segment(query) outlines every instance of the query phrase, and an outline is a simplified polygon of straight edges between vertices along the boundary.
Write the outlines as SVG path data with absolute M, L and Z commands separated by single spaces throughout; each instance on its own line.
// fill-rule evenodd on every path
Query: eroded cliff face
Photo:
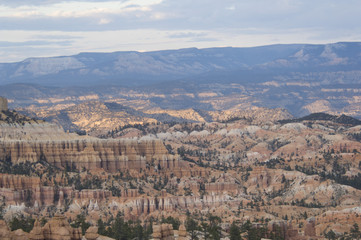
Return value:
M 107 171 L 114 172 L 125 169 L 129 170 L 133 169 L 137 170 L 158 164 L 164 168 L 174 168 L 179 166 L 179 157 L 169 154 L 163 143 L 158 140 L 139 141 L 137 140 L 105 140 L 64 132 L 62 128 L 56 125 L 42 122 L 36 122 L 25 119 L 23 122 L 15 123 L 9 123 L 5 121 L 0 121 L 0 160 L 5 160 L 10 161 L 14 164 L 29 162 L 47 161 L 49 163 L 61 168 L 68 166 L 74 166 L 78 169 L 84 168 L 91 170 L 98 168 L 102 168 Z M 14 113 L 12 118 L 19 118 L 21 115 Z
M 0 119 L 0 141 L 49 141 L 58 139 L 65 140 L 73 140 L 86 138 L 73 133 L 66 133 L 62 128 L 55 124 L 46 123 L 39 120 L 36 122 L 30 119 L 26 119 L 26 121 L 20 122 L 11 122 L 9 123 Z M 16 114 L 14 118 L 19 118 Z
M 156 125 L 150 125 L 145 131 L 148 135 L 134 139 L 100 139 L 68 133 L 50 124 L 33 122 L 19 123 L 0 123 L 0 170 L 8 174 L 0 174 L 0 191 L 6 216 L 12 216 L 18 211 L 36 213 L 42 216 L 53 215 L 59 209 L 69 221 L 82 213 L 94 227 L 98 219 L 108 220 L 119 213 L 126 219 L 146 221 L 150 218 L 158 219 L 162 216 L 172 216 L 184 221 L 187 213 L 204 217 L 209 214 L 220 216 L 225 222 L 268 219 L 270 231 L 280 229 L 285 238 L 293 239 L 303 223 L 305 236 L 321 236 L 326 229 L 335 229 L 341 233 L 349 230 L 354 222 L 359 222 L 360 189 L 338 183 L 328 174 L 337 173 L 350 180 L 356 179 L 360 171 L 360 142 L 356 140 L 360 132 L 360 127 L 348 127 L 328 122 L 273 124 L 250 124 L 245 118 L 231 123 Z M 335 215 L 344 224 L 341 228 L 333 228 Z M 279 221 L 288 218 L 297 229 L 289 228 L 287 222 Z M 307 223 L 305 215 L 315 217 L 316 222 Z M 24 166 L 29 166 L 32 171 L 18 171 Z
M 161 141 L 141 141 L 141 142 L 129 140 L 83 140 L 49 141 L 0 141 L 0 159 L 8 159 L 14 164 L 25 162 L 32 162 L 45 161 L 60 168 L 64 168 L 67 166 L 74 166 L 78 169 L 84 168 L 91 170 L 98 168 L 102 168 L 107 171 L 111 172 L 115 172 L 119 170 L 132 169 L 138 170 L 142 168 L 144 169 L 152 165 L 159 164 L 164 168 L 174 168 L 179 166 L 179 157 L 173 155 L 169 155 L 166 149 Z
M 76 190 L 72 187 L 44 186 L 39 177 L 24 176 L 20 175 L 0 174 L 0 194 L 6 204 L 17 205 L 23 203 L 36 207 L 43 206 L 47 206 L 57 204 L 63 207 L 65 198 L 82 201 L 91 199 L 95 201 L 102 201 L 111 196 L 111 191 L 100 189 L 90 189 Z

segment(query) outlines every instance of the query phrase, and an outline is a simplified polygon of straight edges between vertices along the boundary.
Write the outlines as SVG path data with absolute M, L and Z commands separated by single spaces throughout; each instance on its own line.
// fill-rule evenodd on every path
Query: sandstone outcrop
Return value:
M 54 196 L 59 194 L 59 204 L 62 205 L 64 204 L 64 197 L 76 200 L 89 202 L 89 200 L 98 201 L 100 202 L 111 196 L 111 192 L 107 190 L 99 189 L 91 189 L 75 190 L 71 187 L 60 187 L 56 189 L 52 186 L 42 186 L 39 177 L 31 177 L 19 175 L 0 174 L 0 196 L 2 196 L 7 204 L 13 204 L 13 205 L 25 202 L 32 205 L 50 205 L 54 204 Z
M 28 233 L 24 232 L 22 229 L 18 229 L 16 230 L 11 233 L 12 237 L 12 240 L 30 240 L 28 236 Z
M 4 220 L 0 220 L 0 239 L 5 240 L 11 240 L 10 230 L 7 225 L 5 221 Z
M 25 162 L 29 162 L 46 161 L 60 168 L 74 165 L 78 169 L 85 168 L 89 170 L 100 168 L 110 172 L 116 172 L 119 170 L 133 169 L 138 170 L 142 168 L 161 166 L 162 168 L 171 169 L 179 167 L 179 157 L 173 155 L 169 155 L 162 142 L 154 140 L 144 141 L 139 142 L 134 140 L 87 140 L 56 141 L 0 141 L 0 159 L 10 159 L 15 164 Z
M 66 133 L 62 128 L 55 124 L 46 123 L 39 120 L 35 122 L 29 119 L 21 121 L 9 124 L 10 123 L 2 122 L 0 120 L 0 140 L 5 141 L 48 141 L 60 139 L 64 141 L 69 140 L 83 139 L 84 138 L 74 133 Z
M 268 223 L 268 232 L 277 236 L 283 239 L 287 240 L 294 239 L 297 237 L 298 237 L 298 231 L 294 229 L 293 228 L 291 224 L 289 224 L 285 221 L 272 221 Z
M 173 226 L 170 224 L 162 224 L 158 225 L 153 225 L 153 230 L 152 239 L 155 240 L 186 240 L 187 238 L 187 232 L 185 227 L 182 223 L 180 226 L 178 231 L 174 230 L 173 231 Z
M 19 203 L 32 201 L 32 204 L 36 202 L 40 204 L 52 204 L 54 199 L 54 191 L 53 187 L 47 186 L 42 186 L 39 177 L 29 177 L 20 175 L 0 174 L 0 196 L 3 196 L 6 203 L 11 204 L 15 204 Z
M 170 213 L 179 210 L 188 210 L 208 208 L 215 207 L 219 207 L 223 204 L 228 203 L 233 203 L 229 196 L 223 195 L 204 195 L 203 198 L 195 196 L 172 196 L 139 198 L 133 199 L 129 199 L 124 202 L 118 202 L 114 199 L 110 206 L 116 211 L 122 210 L 127 218 L 131 216 L 135 216 L 137 217 L 151 214 L 158 211 L 161 212 L 166 212 Z
M 36 164 L 13 166 L 15 169 L 31 165 L 30 176 L 0 174 L 0 195 L 5 202 L 4 217 L 16 214 L 38 214 L 40 218 L 51 216 L 60 208 L 69 219 L 85 213 L 86 220 L 94 226 L 99 218 L 105 221 L 119 213 L 126 220 L 137 220 L 146 221 L 151 218 L 158 219 L 162 216 L 170 216 L 185 221 L 185 213 L 205 219 L 209 213 L 222 218 L 222 234 L 227 237 L 228 223 L 234 221 L 243 222 L 249 219 L 257 227 L 264 228 L 259 219 L 267 219 L 269 232 L 278 233 L 283 239 L 314 239 L 323 234 L 325 229 L 337 229 L 337 233 L 349 231 L 352 221 L 358 222 L 356 214 L 343 211 L 360 205 L 361 190 L 340 183 L 331 178 L 337 174 L 351 180 L 360 173 L 361 143 L 354 140 L 359 137 L 360 129 L 328 123 L 282 123 L 251 124 L 246 118 L 232 122 L 204 124 L 164 124 L 141 126 L 140 134 L 147 133 L 144 137 L 128 139 L 100 139 L 63 132 L 61 128 L 52 127 L 44 123 L 9 124 L 5 122 L 0 123 L 0 159 L 5 172 L 14 172 L 7 161 L 18 164 L 28 161 Z M 181 229 L 170 234 L 170 229 L 160 226 L 158 237 L 186 238 L 186 231 Z M 37 222 L 33 232 L 33 238 L 45 239 L 43 228 Z M 96 228 L 89 228 L 86 238 L 93 239 L 98 238 Z M 334 228 L 335 223 L 330 221 L 335 214 L 342 226 Z M 314 216 L 317 221 L 305 221 L 306 217 Z M 58 237 L 67 230 L 62 229 L 60 233 L 52 232 Z M 291 219 L 289 223 L 280 219 Z M 297 233 L 304 231 L 302 237 Z
M 179 228 L 178 235 L 178 240 L 186 240 L 187 238 L 187 234 L 186 227 L 183 225 L 185 224 L 181 224 Z
M 310 237 L 314 237 L 316 236 L 315 223 L 315 219 L 316 218 L 312 217 L 308 219 L 307 220 L 307 224 L 305 225 L 304 234 L 306 236 Z
M 65 217 L 59 214 L 56 214 L 50 221 L 45 224 L 41 231 L 43 236 L 44 236 L 44 239 L 55 240 L 81 240 L 81 230 L 78 228 L 72 228 L 69 224 Z
M 42 227 L 39 221 L 37 219 L 34 223 L 34 226 L 32 230 L 29 235 L 29 239 L 34 240 L 45 240 L 42 229 Z
M 65 133 L 62 128 L 52 124 L 27 120 L 26 117 L 14 114 L 22 119 L 19 123 L 14 123 L 0 122 L 0 160 L 9 160 L 14 164 L 26 162 L 31 162 L 46 161 L 60 168 L 64 168 L 68 166 L 74 166 L 78 169 L 85 168 L 89 170 L 100 168 L 110 172 L 116 172 L 119 170 L 129 170 L 133 169 L 139 171 L 140 169 L 153 168 L 158 166 L 164 169 L 168 169 L 179 168 L 179 157 L 174 155 L 169 154 L 162 141 L 156 140 L 106 140 L 98 139 L 86 136 L 79 136 L 73 133 Z
M 24 232 L 21 228 L 11 232 L 4 221 L 0 219 L 0 238 L 3 240 L 82 240 L 81 230 L 78 228 L 72 228 L 69 224 L 65 217 L 59 214 L 57 214 L 51 219 L 42 228 L 38 220 L 35 221 L 34 226 L 30 233 Z M 90 238 L 96 236 L 94 235 L 100 236 L 94 233 L 94 228 L 89 229 L 89 240 L 97 238 Z
M 88 240 L 97 240 L 97 239 L 99 236 L 98 231 L 98 227 L 89 227 L 86 232 L 85 234 L 85 238 Z
M 279 237 L 280 239 L 291 240 L 305 240 L 318 239 L 320 238 L 316 236 L 315 227 L 315 220 L 314 218 L 310 218 L 309 220 L 308 218 L 306 225 L 304 229 L 304 234 L 302 235 L 299 234 L 297 229 L 294 229 L 290 221 L 288 224 L 287 222 L 282 220 L 274 221 L 269 222 L 267 227 L 268 233 L 269 234 Z
M 153 240 L 175 240 L 173 228 L 171 224 L 163 224 L 159 225 L 153 225 L 153 235 L 152 233 Z

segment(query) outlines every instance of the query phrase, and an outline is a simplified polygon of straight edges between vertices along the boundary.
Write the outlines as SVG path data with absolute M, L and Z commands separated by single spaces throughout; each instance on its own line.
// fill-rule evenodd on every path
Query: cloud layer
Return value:
M 0 4 L 0 53 L 4 55 L 0 58 L 1 62 L 15 61 L 32 56 L 41 56 L 56 55 L 60 52 L 67 54 L 75 54 L 81 51 L 151 50 L 188 47 L 247 46 L 280 43 L 302 42 L 309 43 L 344 41 L 359 41 L 361 33 L 359 23 L 361 19 L 361 2 L 357 0 L 340 1 L 336 0 L 320 0 L 316 1 L 306 0 L 256 0 L 252 1 L 244 0 L 184 0 L 180 1 L 172 0 L 134 0 L 112 1 L 91 0 L 85 1 L 75 0 L 71 1 L 53 0 L 3 0 Z M 52 40 L 41 36 L 52 36 Z M 21 49 L 13 50 L 14 45 Z M 34 47 L 38 53 L 34 55 Z

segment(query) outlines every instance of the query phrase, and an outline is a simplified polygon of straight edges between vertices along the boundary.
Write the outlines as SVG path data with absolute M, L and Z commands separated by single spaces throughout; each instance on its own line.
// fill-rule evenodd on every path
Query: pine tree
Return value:
M 230 240 L 241 240 L 240 231 L 240 227 L 235 224 L 235 222 L 233 222 L 230 228 Z

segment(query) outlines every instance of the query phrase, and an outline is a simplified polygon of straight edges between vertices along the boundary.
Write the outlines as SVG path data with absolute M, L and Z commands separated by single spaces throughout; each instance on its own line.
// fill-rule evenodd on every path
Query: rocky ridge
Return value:
M 228 110 L 220 111 L 211 111 L 197 110 L 192 108 L 179 110 L 165 109 L 161 109 L 156 107 L 152 107 L 144 109 L 138 109 L 131 105 L 122 105 L 130 103 L 122 102 L 111 102 L 90 101 L 59 110 L 50 110 L 34 108 L 27 112 L 38 118 L 42 118 L 61 125 L 65 129 L 75 131 L 84 131 L 89 134 L 95 136 L 100 136 L 119 128 L 129 125 L 134 125 L 155 124 L 165 122 L 209 122 L 220 121 L 225 122 L 240 119 L 248 119 L 256 124 L 264 121 L 275 121 L 294 118 L 289 112 L 283 109 L 269 109 L 257 107 L 252 107 L 240 108 L 237 106 Z

